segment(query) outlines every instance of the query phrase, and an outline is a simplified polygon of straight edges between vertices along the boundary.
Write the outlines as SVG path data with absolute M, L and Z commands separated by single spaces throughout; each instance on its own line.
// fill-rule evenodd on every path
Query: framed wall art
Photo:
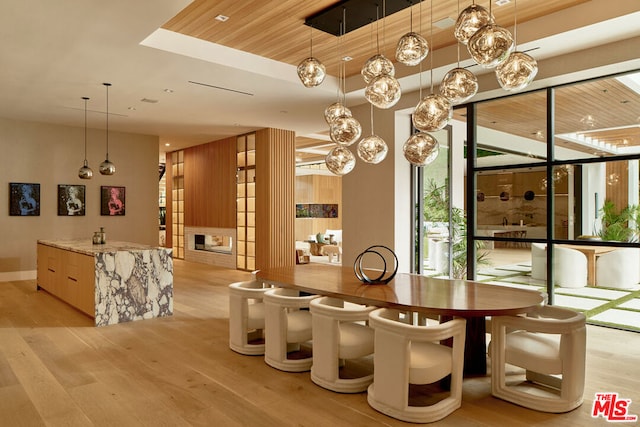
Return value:
M 9 183 L 9 212 L 10 216 L 40 216 L 40 184 L 36 183 Z
M 107 186 L 101 186 L 101 215 L 112 216 L 121 216 L 125 215 L 125 187 Z
M 85 185 L 72 185 L 60 184 L 58 187 L 58 216 L 85 216 Z
M 296 218 L 338 218 L 338 204 L 296 204 Z

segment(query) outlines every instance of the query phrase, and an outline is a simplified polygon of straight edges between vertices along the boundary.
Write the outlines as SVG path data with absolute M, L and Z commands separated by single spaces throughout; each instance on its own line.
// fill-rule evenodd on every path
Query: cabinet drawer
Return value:
M 95 264 L 94 257 L 69 251 L 65 251 L 64 276 L 64 283 L 66 298 L 64 299 L 77 308 L 91 316 L 95 316 Z

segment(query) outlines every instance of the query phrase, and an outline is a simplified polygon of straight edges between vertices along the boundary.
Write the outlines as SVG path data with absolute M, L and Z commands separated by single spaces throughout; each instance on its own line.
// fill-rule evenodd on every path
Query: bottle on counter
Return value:
M 100 243 L 102 244 L 106 244 L 106 234 L 104 230 L 104 227 L 100 227 L 100 233 L 99 231 L 100 239 Z
M 94 244 L 101 244 L 101 237 L 100 232 L 96 231 L 93 235 L 92 242 Z

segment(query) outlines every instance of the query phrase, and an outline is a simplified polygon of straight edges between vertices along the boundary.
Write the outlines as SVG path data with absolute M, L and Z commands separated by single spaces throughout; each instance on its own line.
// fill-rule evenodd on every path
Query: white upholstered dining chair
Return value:
M 533 279 L 546 281 L 547 277 L 547 263 L 546 244 L 542 243 L 537 243 L 533 242 L 531 245 L 531 276 Z
M 265 351 L 264 329 L 265 321 L 265 313 L 263 299 L 264 293 L 272 288 L 258 280 L 249 280 L 251 281 L 236 282 L 229 285 L 229 345 L 231 349 L 239 353 L 247 355 L 262 355 Z
M 571 288 L 587 287 L 588 265 L 587 258 L 585 254 L 575 249 L 561 247 L 555 246 L 553 250 L 554 252 L 553 258 L 554 278 L 555 284 L 562 287 Z
M 370 325 L 375 331 L 374 370 L 374 380 L 368 389 L 368 403 L 376 410 L 399 420 L 417 423 L 433 422 L 442 419 L 460 407 L 462 399 L 462 382 L 466 319 L 458 318 L 438 325 L 421 326 L 411 324 L 412 314 L 394 309 L 382 308 L 370 312 Z M 436 383 L 451 374 L 450 391 L 440 400 L 428 406 L 413 406 L 410 402 L 409 390 L 410 384 L 421 385 Z M 440 344 L 439 342 L 453 337 L 452 347 Z
M 274 368 L 290 372 L 302 372 L 310 370 L 313 359 L 311 352 L 312 328 L 311 314 L 308 309 L 310 301 L 318 295 L 301 295 L 299 291 L 285 288 L 274 288 L 264 293 L 265 312 L 265 362 Z
M 635 248 L 621 248 L 599 255 L 596 262 L 596 285 L 601 286 L 624 289 L 628 289 L 637 285 L 640 281 L 640 270 L 637 268 L 630 268 L 639 262 L 640 251 Z
M 310 310 L 312 318 L 313 340 L 313 363 L 311 369 L 311 380 L 316 384 L 333 391 L 345 393 L 356 393 L 365 391 L 373 379 L 373 364 L 369 361 L 370 369 L 363 368 L 361 375 L 341 379 L 340 372 L 346 363 L 374 354 L 374 331 L 368 325 L 369 313 L 377 307 L 349 303 L 340 299 L 325 296 L 314 299 L 310 302 Z
M 493 396 L 538 411 L 557 413 L 571 411 L 582 404 L 585 378 L 586 328 L 584 314 L 567 309 L 551 306 L 542 306 L 534 313 L 524 316 L 493 316 L 492 321 L 492 338 L 489 348 L 491 360 L 491 386 Z

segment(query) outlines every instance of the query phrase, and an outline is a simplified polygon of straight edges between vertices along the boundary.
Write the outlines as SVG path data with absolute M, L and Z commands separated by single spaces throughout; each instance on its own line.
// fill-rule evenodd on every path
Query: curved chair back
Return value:
M 533 242 L 535 243 L 531 243 L 531 277 L 534 279 L 546 281 L 547 277 L 547 265 L 546 244 Z
M 640 281 L 640 270 L 630 267 L 638 263 L 640 251 L 635 248 L 620 248 L 599 256 L 596 262 L 596 285 L 601 286 L 624 289 L 628 289 L 638 285 Z
M 553 250 L 554 254 L 553 264 L 554 270 L 554 278 L 555 284 L 562 287 L 573 288 L 585 287 L 587 284 L 587 258 L 585 254 L 575 249 L 561 247 L 555 246 Z
M 418 423 L 434 422 L 447 416 L 461 406 L 466 320 L 460 318 L 436 325 L 419 326 L 412 324 L 413 314 L 392 309 L 382 308 L 370 313 L 370 325 L 375 331 L 374 370 L 374 382 L 368 387 L 368 403 L 375 409 L 387 415 L 404 421 Z M 421 385 L 435 383 L 448 375 L 452 375 L 449 395 L 436 403 L 426 406 L 413 406 L 409 404 L 409 384 Z M 437 344 L 442 341 L 452 338 L 452 347 Z
M 310 301 L 318 295 L 302 295 L 296 290 L 281 288 L 274 288 L 264 293 L 265 312 L 265 362 L 272 367 L 289 372 L 301 372 L 310 370 L 313 361 L 311 353 L 312 325 L 310 313 L 308 309 Z
M 490 345 L 492 394 L 496 397 L 535 410 L 557 413 L 570 411 L 581 405 L 583 401 L 585 374 L 586 333 L 585 316 L 572 310 L 550 306 L 544 306 L 528 316 L 493 316 L 492 321 L 492 340 Z M 526 383 L 516 382 L 519 378 L 507 378 L 506 363 L 526 369 Z M 551 390 L 560 390 L 560 395 L 556 392 L 544 393 L 533 391 L 530 383 L 536 383 L 540 387 L 547 387 Z
M 310 310 L 312 317 L 313 341 L 313 364 L 311 368 L 311 378 L 313 382 L 323 387 L 334 391 L 346 393 L 355 393 L 365 391 L 373 379 L 373 369 L 372 360 L 360 360 L 374 353 L 374 331 L 367 325 L 369 314 L 377 307 L 365 306 L 351 303 L 335 298 L 325 296 L 314 299 L 310 302 Z M 350 369 L 349 363 L 357 360 L 365 366 L 363 375 L 340 378 L 340 372 Z
M 265 312 L 264 311 L 263 296 L 271 287 L 258 280 L 252 280 L 250 281 L 236 282 L 229 285 L 229 345 L 231 349 L 239 353 L 247 355 L 263 355 L 265 350 L 264 337 Z

